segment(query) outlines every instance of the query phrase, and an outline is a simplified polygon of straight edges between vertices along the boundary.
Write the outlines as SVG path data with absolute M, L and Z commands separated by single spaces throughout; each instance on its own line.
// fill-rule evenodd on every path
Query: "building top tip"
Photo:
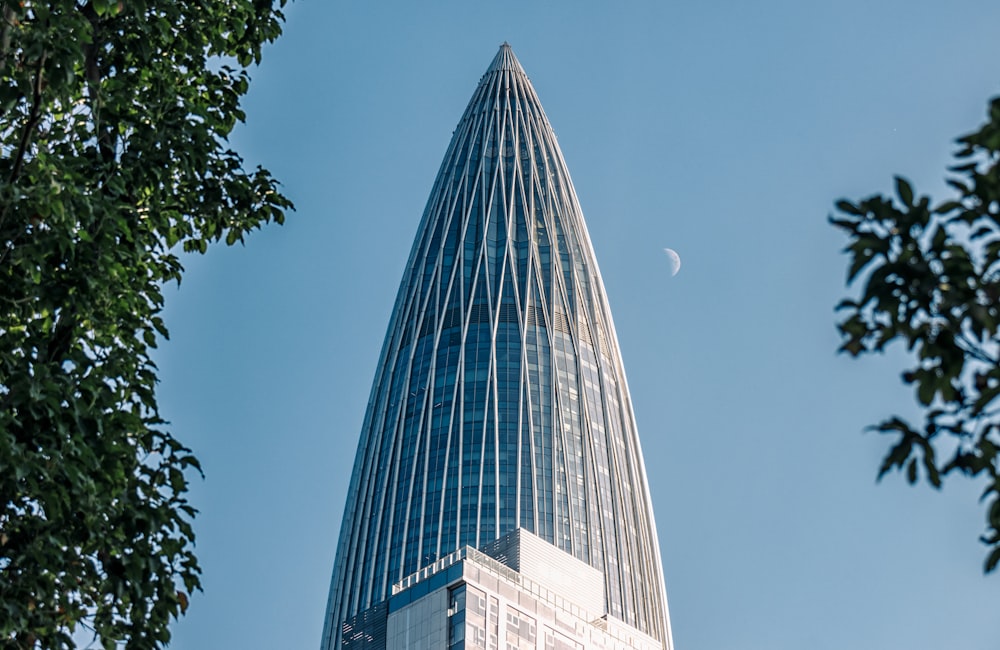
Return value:
M 523 74 L 523 70 L 513 53 L 512 49 L 508 42 L 504 41 L 501 45 L 497 54 L 490 66 L 487 72 L 501 71 L 504 70 L 517 71 Z

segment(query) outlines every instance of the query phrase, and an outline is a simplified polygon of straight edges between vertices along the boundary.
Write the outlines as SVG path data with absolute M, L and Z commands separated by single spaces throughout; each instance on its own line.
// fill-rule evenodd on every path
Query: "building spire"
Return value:
M 512 71 L 517 72 L 523 75 L 525 74 L 523 69 L 513 52 L 511 47 L 508 42 L 504 41 L 486 72 L 488 74 L 499 71 Z

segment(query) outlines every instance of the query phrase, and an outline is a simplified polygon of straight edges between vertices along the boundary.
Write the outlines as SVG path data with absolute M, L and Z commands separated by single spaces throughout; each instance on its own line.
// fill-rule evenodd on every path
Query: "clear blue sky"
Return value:
M 525 67 L 555 128 L 581 201 L 614 313 L 650 476 L 677 650 L 996 649 L 1000 635 L 1000 576 L 982 577 L 980 485 L 952 482 L 939 493 L 892 475 L 877 486 L 874 478 L 887 441 L 862 429 L 888 414 L 914 415 L 911 392 L 898 381 L 902 352 L 860 362 L 837 356 L 833 307 L 844 294 L 843 238 L 825 222 L 834 200 L 888 190 L 895 172 L 939 196 L 953 138 L 983 122 L 987 98 L 1000 92 L 1000 5 L 995 0 L 940 2 L 846 0 L 816 3 L 785 1 L 416 3 L 298 2 L 289 7 L 285 33 L 254 71 L 245 124 L 232 140 L 251 164 L 262 163 L 279 177 L 298 208 L 285 225 L 255 233 L 245 246 L 184 258 L 188 271 L 180 290 L 168 290 L 167 321 L 173 337 L 159 350 L 161 404 L 175 434 L 201 457 L 208 478 L 192 485 L 205 590 L 174 630 L 173 648 L 317 649 L 346 488 L 377 357 L 412 238 L 452 130 L 499 44 L 507 39 Z M 684 268 L 672 279 L 664 246 L 679 251 Z

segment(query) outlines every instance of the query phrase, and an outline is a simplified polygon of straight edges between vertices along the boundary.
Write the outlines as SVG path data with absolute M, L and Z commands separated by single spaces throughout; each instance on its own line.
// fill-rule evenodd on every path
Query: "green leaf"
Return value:
M 895 176 L 896 189 L 899 197 L 905 206 L 909 207 L 913 207 L 913 201 L 914 195 L 912 187 L 907 180 L 900 176 Z
M 856 216 L 865 216 L 865 211 L 861 210 L 858 206 L 846 200 L 842 199 L 835 202 L 836 208 L 842 212 Z
M 996 546 L 990 552 L 984 564 L 984 573 L 990 573 L 994 571 L 1000 563 L 1000 546 Z
M 936 382 L 926 377 L 919 381 L 917 388 L 917 395 L 919 403 L 925 406 L 929 406 L 932 402 L 937 391 Z

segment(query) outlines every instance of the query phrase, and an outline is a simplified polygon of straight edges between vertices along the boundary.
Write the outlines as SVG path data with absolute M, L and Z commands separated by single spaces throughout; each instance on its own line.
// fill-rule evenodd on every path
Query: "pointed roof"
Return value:
M 489 110 L 501 110 L 504 101 L 512 99 L 520 103 L 530 103 L 533 114 L 537 114 L 543 121 L 546 128 L 551 129 L 532 84 L 509 44 L 505 41 L 480 79 L 476 89 L 456 130 L 456 134 L 467 126 L 467 118 Z
M 524 70 L 515 56 L 509 44 L 505 41 L 500 47 L 498 52 L 485 73 L 487 75 L 494 72 L 501 71 L 512 71 L 520 74 L 526 77 Z

